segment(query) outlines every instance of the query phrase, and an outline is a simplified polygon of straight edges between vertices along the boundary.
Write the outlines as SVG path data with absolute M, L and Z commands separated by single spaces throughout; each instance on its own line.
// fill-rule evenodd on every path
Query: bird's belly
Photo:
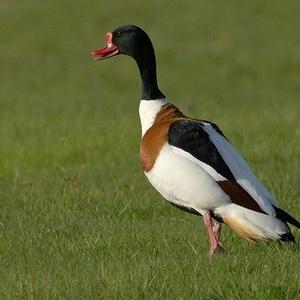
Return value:
M 208 210 L 213 210 L 218 207 L 232 202 L 229 198 L 218 185 L 212 177 L 203 169 L 195 163 L 190 160 L 175 153 L 169 145 L 165 144 L 160 153 L 153 167 L 150 171 L 145 173 L 150 182 L 163 197 L 169 201 L 179 205 L 193 208 L 201 213 Z

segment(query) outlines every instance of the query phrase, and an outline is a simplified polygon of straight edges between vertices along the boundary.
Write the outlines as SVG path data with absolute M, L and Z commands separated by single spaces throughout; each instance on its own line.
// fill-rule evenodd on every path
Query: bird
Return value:
M 300 223 L 291 215 L 279 207 L 277 200 L 257 178 L 245 160 L 215 123 L 205 120 L 190 118 L 180 111 L 162 92 L 158 87 L 156 67 L 156 59 L 153 45 L 147 33 L 141 28 L 135 25 L 123 25 L 112 31 L 106 33 L 106 47 L 90 52 L 98 62 L 119 55 L 126 55 L 134 59 L 138 66 L 141 82 L 141 99 L 139 105 L 139 115 L 141 124 L 140 161 L 145 175 L 156 190 L 171 204 L 178 208 L 195 215 L 201 216 L 207 230 L 210 246 L 209 253 L 210 257 L 225 250 L 220 238 L 222 224 L 225 224 L 243 238 L 253 243 L 266 240 L 277 240 L 287 242 L 295 242 L 295 238 L 290 229 L 288 223 L 300 229 Z

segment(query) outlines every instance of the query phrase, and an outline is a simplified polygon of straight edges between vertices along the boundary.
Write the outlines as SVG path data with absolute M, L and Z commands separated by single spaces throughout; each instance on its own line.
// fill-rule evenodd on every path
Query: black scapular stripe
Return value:
M 174 146 L 183 150 L 189 153 L 197 159 L 205 163 L 210 166 L 214 169 L 220 174 L 224 177 L 229 180 L 236 181 L 231 171 L 223 159 L 221 155 L 218 151 L 216 147 L 211 141 L 207 132 L 203 128 L 201 122 L 189 119 L 185 120 L 179 120 L 172 123 L 169 129 L 168 136 L 168 141 L 170 145 Z
M 227 137 L 225 136 L 221 130 L 216 124 L 206 120 L 201 120 L 201 122 L 203 122 L 207 123 L 213 127 L 213 129 L 221 135 L 228 141 Z

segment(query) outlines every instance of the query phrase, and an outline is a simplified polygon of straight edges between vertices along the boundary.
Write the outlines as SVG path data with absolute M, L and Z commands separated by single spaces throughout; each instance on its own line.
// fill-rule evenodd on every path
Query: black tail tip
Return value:
M 280 240 L 284 242 L 291 242 L 295 243 L 295 238 L 291 232 L 290 232 L 280 235 Z

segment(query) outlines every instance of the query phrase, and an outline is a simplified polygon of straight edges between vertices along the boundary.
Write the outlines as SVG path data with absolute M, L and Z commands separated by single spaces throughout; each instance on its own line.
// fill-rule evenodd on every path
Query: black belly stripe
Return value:
M 172 202 L 167 201 L 170 203 L 170 204 L 184 211 L 195 215 L 200 215 L 201 217 L 201 214 L 199 212 L 192 208 L 184 206 L 185 205 L 176 204 Z
M 190 207 L 187 207 L 183 205 L 173 203 L 168 201 L 170 204 L 182 210 L 191 214 L 202 216 L 203 215 L 194 209 Z M 216 214 L 212 211 L 210 211 L 212 218 L 221 223 L 223 223 L 223 220 L 221 216 L 217 214 Z

